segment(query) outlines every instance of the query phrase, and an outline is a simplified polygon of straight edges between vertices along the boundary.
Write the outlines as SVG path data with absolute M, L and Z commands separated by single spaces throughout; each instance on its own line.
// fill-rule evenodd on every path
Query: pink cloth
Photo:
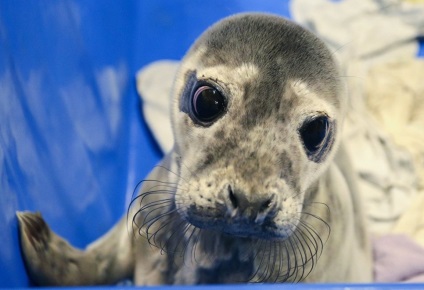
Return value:
M 374 268 L 374 281 L 383 283 L 390 282 L 409 282 L 413 283 L 424 282 L 424 248 L 405 235 L 385 235 L 373 240 Z

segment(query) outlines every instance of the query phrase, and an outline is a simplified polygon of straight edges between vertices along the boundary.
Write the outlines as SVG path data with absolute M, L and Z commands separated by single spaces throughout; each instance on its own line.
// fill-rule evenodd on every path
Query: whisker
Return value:
M 322 218 L 314 214 L 303 211 L 302 214 L 312 217 L 321 222 L 326 227 L 328 231 L 327 235 L 326 240 L 327 241 L 331 233 L 331 227 L 328 222 L 327 222 Z M 320 236 L 319 234 L 315 232 L 318 236 Z
M 268 257 L 267 262 L 268 260 L 267 267 L 266 276 L 264 277 L 264 281 L 269 281 L 272 276 L 273 263 L 270 263 L 268 262 L 272 260 L 273 252 L 273 242 L 268 242 Z
M 201 235 L 199 233 L 196 237 L 196 239 L 194 240 L 192 252 L 191 257 L 191 261 L 194 263 L 198 262 L 197 261 L 196 255 L 198 243 L 200 239 Z
M 300 267 L 301 271 L 299 278 L 296 276 L 299 274 L 297 270 L 296 274 L 295 281 L 299 281 L 303 279 L 305 272 L 305 267 L 307 267 L 307 263 L 306 250 L 302 242 L 298 237 L 296 232 L 294 232 L 289 240 L 294 253 L 299 253 L 299 255 L 295 254 L 296 258 L 296 262 L 297 261 L 299 256 L 300 256 L 300 262 L 301 262 L 298 267 L 296 263 L 296 268 L 299 269 Z M 292 239 L 295 239 L 299 242 L 292 242 Z
M 262 263 L 264 259 L 264 257 L 265 256 L 261 255 L 261 259 L 258 266 L 256 268 L 249 278 L 248 281 L 253 282 L 253 280 L 257 275 Z M 256 247 L 255 248 L 252 244 L 251 248 L 257 249 L 261 249 L 262 247 L 262 243 L 264 243 L 264 240 L 258 240 L 257 243 L 260 244 Z M 260 250 L 256 251 L 254 252 L 256 252 L 253 258 L 253 261 L 256 261 L 257 257 L 263 252 Z
M 352 39 L 351 41 L 347 41 L 347 42 L 341 45 L 334 49 L 331 53 L 331 55 L 335 55 L 337 53 L 341 50 L 346 48 L 346 46 L 350 45 L 353 41 Z
M 270 272 L 270 277 L 271 279 L 274 275 L 274 283 L 277 278 L 278 280 L 278 270 L 276 274 L 275 271 L 276 273 L 277 260 L 277 256 L 279 256 L 279 252 L 277 249 L 277 242 L 273 242 L 272 245 L 273 258 L 272 260 Z M 279 262 L 278 264 L 280 264 Z
M 181 179 L 186 182 L 189 182 L 179 174 L 178 174 L 170 169 L 165 167 L 161 165 L 158 165 L 155 167 L 163 169 L 173 174 L 180 179 Z
M 185 190 L 185 189 L 178 186 L 178 184 L 157 184 L 147 189 L 146 192 L 152 192 L 154 188 L 158 188 L 159 187 L 164 188 L 170 192 L 172 193 L 176 191 L 177 189 L 181 190 Z M 145 194 L 144 192 L 139 195 L 141 195 Z M 174 190 L 169 190 L 168 188 L 172 189 Z
M 183 249 L 183 255 L 185 258 L 185 254 L 187 250 L 187 249 L 189 246 L 194 235 L 195 235 L 196 231 L 200 231 L 201 230 L 195 227 L 190 224 L 188 224 L 189 228 L 191 229 L 191 233 L 190 234 L 187 238 L 186 244 L 184 248 Z M 185 259 L 184 260 L 185 262 Z
M 298 268 L 298 259 L 294 248 L 291 242 L 291 236 L 286 242 L 285 244 L 287 249 L 288 255 L 292 261 L 290 264 L 290 268 L 289 266 L 287 270 L 287 275 L 284 280 L 288 281 L 297 282 Z
M 268 281 L 271 278 L 272 274 L 273 264 L 268 262 L 272 260 L 273 252 L 273 242 L 268 242 L 268 258 L 267 269 L 266 273 L 267 273 L 264 279 L 264 281 Z
M 143 220 L 144 221 L 141 228 L 145 227 L 147 225 L 146 229 L 145 230 L 145 231 L 148 236 L 150 228 L 159 220 L 165 217 L 170 215 L 174 212 L 176 212 L 176 209 L 172 209 L 174 210 L 168 211 L 166 212 L 156 216 L 151 219 L 147 221 Z
M 265 260 L 265 256 L 264 251 L 265 253 L 266 246 L 262 245 L 261 246 L 259 249 L 258 254 L 260 253 L 260 261 L 252 278 L 253 279 L 254 277 L 255 281 L 260 283 L 262 281 L 261 278 L 262 272 L 263 263 Z M 263 240 L 261 240 L 261 244 L 265 243 L 266 245 L 267 241 Z
M 310 242 L 314 249 L 313 254 L 311 257 L 311 259 L 315 259 L 315 257 L 319 258 L 320 253 L 322 250 L 323 245 L 322 240 L 316 233 L 305 224 L 303 223 L 299 223 L 299 229 Z M 300 228 L 301 226 L 303 229 L 303 230 Z M 315 238 L 316 236 L 318 239 L 318 240 Z
M 146 232 L 146 237 L 149 243 L 150 244 L 160 249 L 161 249 L 161 255 L 163 252 L 164 245 L 162 244 L 162 240 L 159 240 L 159 233 L 164 229 L 168 227 L 173 221 L 170 219 L 169 219 L 164 222 L 161 225 L 156 231 L 150 234 L 148 234 L 148 229 Z
M 148 241 L 156 246 L 161 249 L 161 253 L 165 253 L 165 252 L 172 255 L 174 254 L 174 250 L 170 250 L 169 247 L 169 243 L 174 235 L 174 234 L 179 232 L 182 227 L 184 230 L 184 227 L 186 223 L 184 220 L 180 220 L 178 224 L 176 224 L 174 219 L 170 218 L 162 222 L 159 228 L 155 231 L 148 235 Z M 165 238 L 161 240 L 162 234 L 161 236 L 162 231 Z M 167 236 L 169 232 L 172 232 L 171 236 Z
M 180 165 L 186 169 L 190 174 L 190 176 L 193 176 L 198 177 L 197 173 L 193 172 L 189 167 L 185 165 L 185 163 L 181 161 L 181 157 L 179 157 L 180 161 Z
M 278 281 L 280 274 L 282 270 L 282 262 L 281 243 L 279 242 L 274 242 L 274 256 L 273 265 L 274 263 L 273 271 L 273 275 L 272 282 L 274 282 L 274 283 Z
M 154 223 L 164 215 L 170 214 L 173 212 L 166 212 L 162 214 L 154 216 L 151 218 L 149 216 L 158 211 L 161 212 L 163 208 L 164 209 L 168 209 L 171 207 L 168 205 L 172 205 L 172 201 L 166 200 L 164 201 L 159 201 L 150 203 L 142 207 L 137 213 L 140 214 L 143 212 L 147 212 L 143 215 L 143 222 L 141 226 L 142 227 L 143 227 L 149 223 Z
M 152 192 L 146 191 L 138 196 L 134 197 L 138 188 L 141 184 L 146 183 L 153 182 L 158 183 L 164 186 L 168 186 L 172 188 L 178 189 L 178 187 L 173 186 L 177 184 L 174 183 L 166 182 L 158 180 L 150 179 L 144 179 L 146 180 L 141 180 L 136 186 L 134 190 L 132 195 L 132 199 L 128 207 L 126 217 L 127 215 L 127 221 L 129 218 L 130 212 L 134 205 L 135 201 L 136 201 L 140 200 L 140 204 L 142 203 L 143 197 L 149 195 L 154 193 Z M 164 191 L 161 193 L 168 194 L 175 194 L 175 191 Z M 158 186 L 160 185 L 155 185 Z M 154 185 L 153 188 L 155 187 Z M 128 222 L 127 225 L 128 227 Z
M 317 201 L 312 201 L 306 204 L 308 205 L 305 206 L 309 207 L 313 205 L 315 205 L 324 206 L 327 210 L 328 213 L 330 213 L 330 211 L 331 211 L 329 206 L 325 203 Z
M 290 259 L 291 257 L 287 248 L 287 244 L 288 243 L 284 242 L 284 250 L 286 255 L 287 261 L 287 266 L 286 273 L 282 276 L 284 276 L 284 280 L 282 281 L 287 281 L 289 279 L 290 275 L 291 263 L 291 259 Z
M 181 242 L 185 240 L 185 235 L 190 226 L 192 226 L 185 221 L 183 219 L 178 225 L 173 228 L 175 228 L 169 238 L 167 238 L 165 243 L 163 249 L 166 253 L 173 255 L 179 254 L 180 258 L 182 255 L 183 257 L 184 251 L 180 250 L 179 249 Z M 174 242 L 172 241 L 176 241 L 172 248 L 171 247 L 171 242 Z M 185 247 L 184 245 L 183 250 Z

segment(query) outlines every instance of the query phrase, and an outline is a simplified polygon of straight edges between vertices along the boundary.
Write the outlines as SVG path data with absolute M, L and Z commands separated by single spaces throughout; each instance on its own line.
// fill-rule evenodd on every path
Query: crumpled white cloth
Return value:
M 415 166 L 419 179 L 419 187 L 422 191 L 424 187 L 424 58 L 415 58 L 408 61 L 404 60 L 400 61 L 392 61 L 375 66 L 371 68 L 368 74 L 365 88 L 367 108 L 379 123 L 383 125 L 386 132 L 389 132 L 394 142 L 401 147 L 406 149 L 412 154 Z
M 137 90 L 143 102 L 143 115 L 151 131 L 163 152 L 166 153 L 172 149 L 174 142 L 172 131 L 170 116 L 171 110 L 171 92 L 175 74 L 179 65 L 179 61 L 167 60 L 160 60 L 140 69 L 136 77 Z
M 376 234 L 383 234 L 392 231 L 404 214 L 410 211 L 411 202 L 416 199 L 420 191 L 419 184 L 424 183 L 419 178 L 417 167 L 420 167 L 419 157 L 424 151 L 420 145 L 424 140 L 423 135 L 424 129 L 419 125 L 413 124 L 408 132 L 400 128 L 411 124 L 412 116 L 424 115 L 424 103 L 422 99 L 407 97 L 406 94 L 414 95 L 421 93 L 416 81 L 413 85 L 408 80 L 416 71 L 412 64 L 418 61 L 416 57 L 418 49 L 417 37 L 424 35 L 424 5 L 411 1 L 389 0 L 364 0 L 360 1 L 350 0 L 339 1 L 321 0 L 292 0 L 291 11 L 294 20 L 315 33 L 325 41 L 341 64 L 341 70 L 350 98 L 350 108 L 348 112 L 343 133 L 355 169 L 359 176 L 359 186 L 367 213 L 369 229 Z M 392 62 L 404 64 L 402 74 L 390 73 Z M 396 78 L 396 90 L 392 87 L 388 89 L 383 84 L 389 82 L 393 85 Z
M 364 0 L 360 1 L 352 0 L 335 1 L 327 0 L 291 0 L 291 15 L 295 21 L 312 31 L 323 39 L 338 59 L 346 76 L 358 81 L 353 89 L 357 90 L 363 89 L 363 80 L 364 74 L 370 65 L 393 59 L 415 58 L 418 49 L 417 36 L 424 35 L 424 5 L 412 4 L 407 1 L 395 0 Z
M 424 80 L 424 59 L 413 59 L 409 61 L 394 61 L 374 66 L 370 70 L 367 78 L 366 91 L 366 99 L 367 107 L 373 116 L 390 136 L 394 143 L 408 152 L 412 161 L 405 163 L 399 164 L 398 168 L 405 168 L 401 171 L 392 171 L 400 174 L 392 174 L 390 183 L 402 186 L 405 196 L 399 195 L 400 201 L 393 201 L 402 203 L 407 202 L 411 204 L 399 213 L 399 218 L 389 232 L 406 234 L 424 247 Z M 398 206 L 390 208 L 402 210 L 403 207 Z M 412 165 L 408 173 L 405 167 Z

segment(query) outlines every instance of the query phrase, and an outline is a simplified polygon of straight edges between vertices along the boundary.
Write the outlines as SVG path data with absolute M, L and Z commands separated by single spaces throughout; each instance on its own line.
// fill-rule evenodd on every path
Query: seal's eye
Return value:
M 224 97 L 217 89 L 207 85 L 198 87 L 195 92 L 192 99 L 192 111 L 194 116 L 198 121 L 202 123 L 207 124 L 213 121 L 219 117 L 225 112 L 226 106 L 226 101 Z
M 301 128 L 299 130 L 300 135 L 302 139 L 305 148 L 306 148 L 308 155 L 315 154 L 324 144 L 325 137 L 327 136 L 329 126 L 329 122 L 327 116 L 320 116 L 310 120 L 305 121 Z

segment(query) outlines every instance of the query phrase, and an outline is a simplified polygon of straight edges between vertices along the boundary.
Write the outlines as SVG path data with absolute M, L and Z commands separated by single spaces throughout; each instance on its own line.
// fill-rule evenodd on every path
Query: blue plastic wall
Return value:
M 136 183 L 143 178 L 162 156 L 152 138 L 140 114 L 140 103 L 136 94 L 134 76 L 137 69 L 154 60 L 167 58 L 180 59 L 188 47 L 205 28 L 220 18 L 241 11 L 268 11 L 288 16 L 288 1 L 273 0 L 205 1 L 156 0 L 152 1 L 74 0 L 0 0 L 0 254 L 0 287 L 28 287 L 29 283 L 19 249 L 16 210 L 40 211 L 54 230 L 78 247 L 83 247 L 107 231 L 123 214 Z

